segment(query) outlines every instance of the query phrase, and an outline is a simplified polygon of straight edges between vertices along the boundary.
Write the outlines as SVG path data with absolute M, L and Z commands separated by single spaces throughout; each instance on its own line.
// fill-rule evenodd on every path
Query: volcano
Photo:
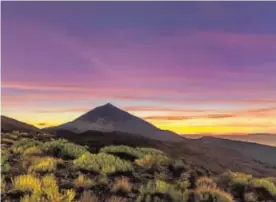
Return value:
M 58 130 L 67 130 L 71 131 L 75 133 L 82 133 L 88 131 L 114 132 L 122 132 L 131 134 L 136 135 L 140 135 L 149 138 L 158 140 L 173 141 L 179 141 L 185 139 L 185 138 L 173 132 L 165 130 L 160 129 L 150 123 L 119 108 L 109 103 L 98 107 L 97 107 L 88 112 L 84 114 L 72 121 L 58 126 L 53 129 Z

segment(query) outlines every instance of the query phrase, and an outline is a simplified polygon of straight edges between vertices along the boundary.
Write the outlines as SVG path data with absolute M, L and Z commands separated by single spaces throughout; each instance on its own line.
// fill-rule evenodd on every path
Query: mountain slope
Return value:
M 110 132 L 117 131 L 139 135 L 145 136 L 145 137 L 153 139 L 171 141 L 180 141 L 184 139 L 184 138 L 170 131 L 164 131 L 145 121 L 108 103 L 107 105 L 99 106 L 74 120 L 72 122 L 66 123 L 51 129 L 52 130 L 68 130 L 77 133 L 81 133 L 92 130 L 93 131 Z
M 276 160 L 275 156 L 276 152 L 276 147 L 258 144 L 257 143 L 243 142 L 242 141 L 225 139 L 214 137 L 204 137 L 194 141 L 196 141 L 201 142 L 205 144 L 207 144 L 211 146 L 220 146 L 226 148 L 232 149 L 242 153 L 244 155 L 251 157 L 264 163 L 267 163 L 271 165 L 276 166 Z
M 41 130 L 31 125 L 14 119 L 1 115 L 1 132 L 10 132 L 14 131 L 27 132 L 38 132 Z
M 238 172 L 243 172 L 259 176 L 276 176 L 276 167 L 268 163 L 262 162 L 261 160 L 257 160 L 251 156 L 246 155 L 241 151 L 217 145 L 213 145 L 196 140 L 185 139 L 180 142 L 172 142 L 150 139 L 143 136 L 139 136 L 120 132 L 109 132 L 89 131 L 77 134 L 69 131 L 61 130 L 56 131 L 55 137 L 64 138 L 79 144 L 88 145 L 91 149 L 91 151 L 96 152 L 102 147 L 112 145 L 126 145 L 136 147 L 152 147 L 163 151 L 174 157 L 185 160 L 190 164 L 204 168 L 216 173 L 219 173 L 229 169 Z

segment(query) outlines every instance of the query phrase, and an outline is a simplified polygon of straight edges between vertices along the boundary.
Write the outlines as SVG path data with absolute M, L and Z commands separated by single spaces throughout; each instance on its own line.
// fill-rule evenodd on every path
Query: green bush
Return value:
M 200 201 L 210 201 L 227 202 L 233 202 L 233 198 L 232 195 L 219 189 L 215 188 L 216 189 L 210 188 L 200 188 L 196 190 L 200 197 Z
M 102 185 L 107 185 L 109 180 L 106 174 L 100 174 L 97 179 L 97 184 Z
M 257 193 L 251 192 L 247 193 L 244 193 L 244 201 L 247 202 L 254 202 L 258 201 L 258 198 L 256 194 Z
M 153 148 L 140 147 L 137 147 L 136 149 L 141 152 L 145 154 L 165 154 L 161 151 Z
M 82 175 L 79 175 L 77 179 L 74 180 L 74 183 L 76 187 L 85 187 L 83 188 L 89 187 L 95 185 L 95 181 L 93 179 L 89 179 L 91 178 L 84 176 L 86 175 L 80 174 Z
M 11 167 L 8 161 L 9 157 L 9 155 L 7 154 L 5 155 L 1 155 L 1 171 L 2 173 L 6 173 L 10 171 Z
M 164 181 L 160 180 L 151 180 L 153 181 L 149 181 L 146 185 L 142 185 L 139 190 L 140 194 L 137 198 L 136 201 L 141 201 L 145 200 L 145 201 L 149 200 L 149 201 L 153 200 L 152 196 L 157 194 L 161 194 L 165 196 L 167 196 L 166 195 L 170 197 L 172 201 L 177 202 L 183 202 L 187 200 L 188 199 L 187 196 L 186 192 L 181 192 L 181 190 L 176 189 L 175 186 Z
M 56 170 L 57 164 L 57 160 L 55 158 L 51 157 L 39 157 L 35 158 L 32 158 L 32 161 L 30 166 L 28 170 L 31 172 L 52 172 Z
M 144 156 L 144 153 L 139 151 L 137 151 L 137 149 L 127 146 L 121 145 L 119 146 L 107 146 L 100 149 L 100 152 L 111 153 L 117 154 L 118 153 L 124 153 L 130 155 L 134 157 L 139 158 Z
M 276 187 L 272 182 L 265 179 L 252 179 L 250 182 L 250 186 L 254 188 L 262 188 L 268 191 L 272 196 L 276 196 Z
M 150 169 L 154 167 L 158 167 L 164 165 L 168 165 L 170 163 L 170 159 L 167 156 L 158 154 L 148 154 L 143 157 L 139 159 L 135 160 L 135 163 L 140 166 L 145 168 Z
M 229 182 L 231 184 L 229 185 L 236 186 L 244 186 L 248 185 L 249 181 L 252 179 L 252 175 L 250 175 L 243 173 L 227 171 L 227 172 L 224 173 L 221 178 L 222 179 Z
M 15 142 L 11 148 L 11 150 L 15 153 L 22 153 L 28 148 L 41 145 L 42 143 L 39 141 L 33 139 L 25 138 L 19 141 Z
M 42 145 L 42 150 L 47 153 L 53 155 L 59 156 L 62 157 L 67 157 L 74 158 L 74 159 L 79 157 L 83 154 L 87 152 L 88 152 L 86 148 L 86 147 L 69 142 L 68 141 L 63 139 L 58 139 L 60 140 L 55 140 L 48 142 L 47 142 Z
M 132 156 L 137 158 L 141 158 L 148 154 L 163 154 L 163 152 L 159 150 L 152 148 L 141 148 L 139 147 L 135 148 L 123 145 L 118 145 L 120 146 L 108 146 L 101 148 L 100 152 L 111 153 L 124 153 Z
M 110 174 L 121 171 L 123 172 L 132 171 L 133 169 L 132 165 L 130 162 L 123 160 L 118 157 L 111 155 L 103 153 L 95 154 L 85 153 L 73 162 L 76 168 L 91 171 L 107 174 Z

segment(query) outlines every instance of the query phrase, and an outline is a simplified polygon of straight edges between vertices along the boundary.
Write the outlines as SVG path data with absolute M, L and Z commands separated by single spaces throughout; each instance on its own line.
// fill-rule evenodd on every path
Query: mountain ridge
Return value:
M 4 115 L 1 115 L 1 132 L 12 132 L 16 130 L 18 131 L 25 132 L 39 132 L 40 130 L 40 129 L 30 124 L 24 123 L 26 122 L 19 121 L 15 119 L 8 117 Z
M 170 141 L 180 141 L 185 138 L 171 131 L 163 130 L 158 128 L 150 123 L 119 108 L 109 103 L 98 107 L 97 107 L 80 116 L 72 121 L 50 128 L 53 130 L 61 130 L 59 129 L 68 130 L 77 133 L 82 133 L 86 131 L 93 130 L 104 132 L 112 132 L 116 131 L 129 133 L 133 134 L 140 135 L 153 139 L 163 140 Z

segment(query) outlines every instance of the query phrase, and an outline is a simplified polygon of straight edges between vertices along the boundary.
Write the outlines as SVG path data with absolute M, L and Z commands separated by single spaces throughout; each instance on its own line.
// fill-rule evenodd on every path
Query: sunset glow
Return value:
M 276 133 L 276 41 L 275 10 L 276 2 L 252 2 L 245 4 L 241 2 L 164 2 L 13 2 L 2 2 L 2 62 L 1 66 L 2 114 L 34 125 L 41 128 L 61 124 L 72 120 L 95 107 L 109 102 L 150 122 L 160 128 L 174 131 L 181 134 L 202 133 L 224 134 L 229 133 Z

